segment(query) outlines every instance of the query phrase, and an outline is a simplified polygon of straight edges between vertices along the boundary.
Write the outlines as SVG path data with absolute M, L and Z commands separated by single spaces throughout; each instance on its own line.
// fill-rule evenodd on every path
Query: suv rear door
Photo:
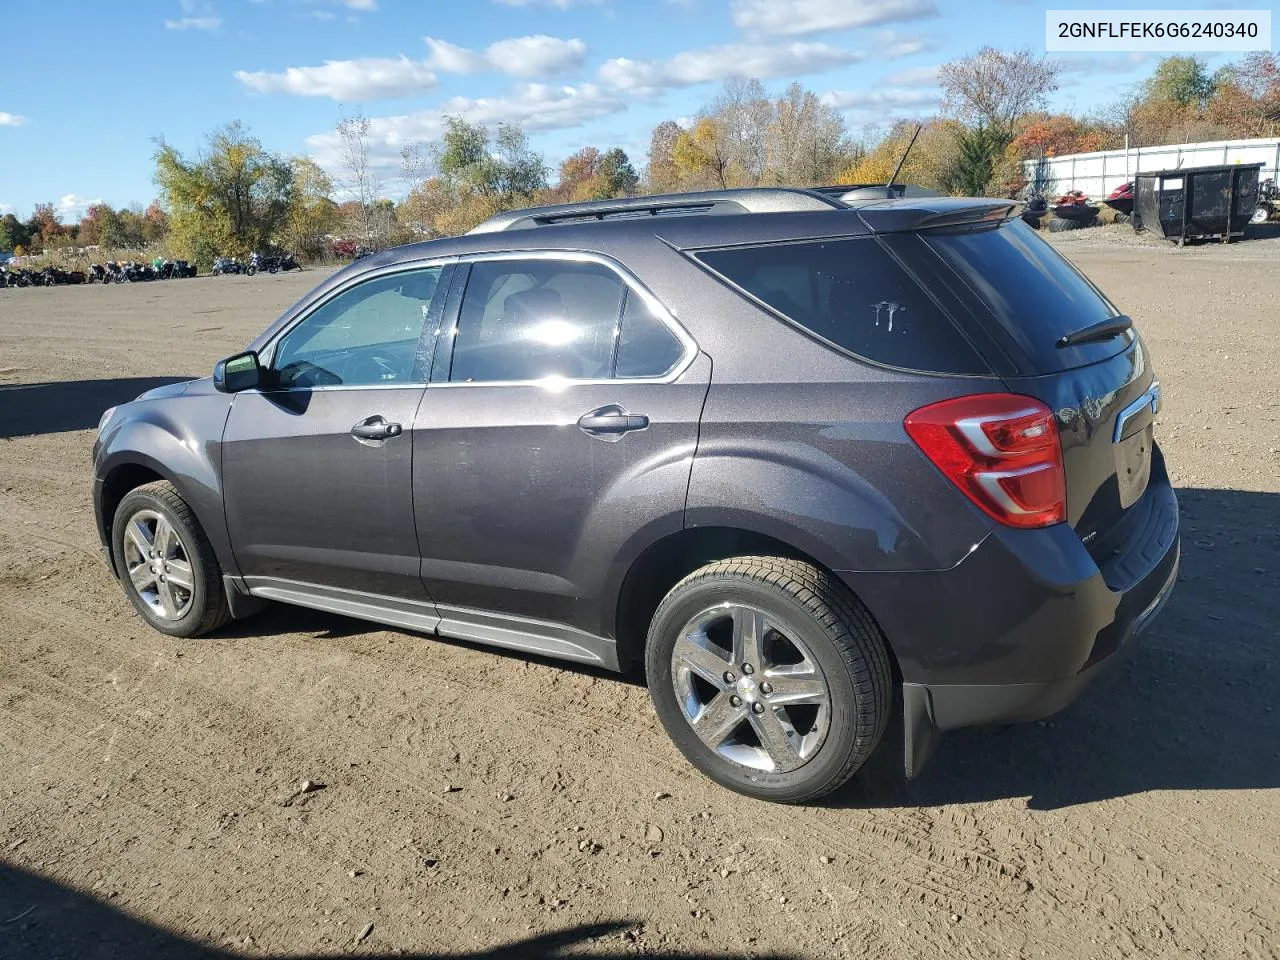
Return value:
M 659 303 L 616 263 L 592 254 L 522 253 L 483 256 L 459 264 L 442 327 L 441 342 L 418 420 L 413 475 L 415 509 L 424 581 L 442 616 L 441 633 L 501 643 L 504 630 L 538 632 L 520 617 L 563 624 L 597 635 L 610 631 L 613 610 L 601 610 L 600 598 L 630 550 L 682 527 L 686 491 L 711 364 Z

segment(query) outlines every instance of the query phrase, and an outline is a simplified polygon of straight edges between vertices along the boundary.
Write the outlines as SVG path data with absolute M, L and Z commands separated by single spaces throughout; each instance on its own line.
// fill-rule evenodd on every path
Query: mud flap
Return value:
M 922 684 L 908 683 L 902 684 L 904 732 L 904 772 L 908 779 L 918 776 L 934 751 L 939 735 L 934 719 L 932 702 L 928 688 Z

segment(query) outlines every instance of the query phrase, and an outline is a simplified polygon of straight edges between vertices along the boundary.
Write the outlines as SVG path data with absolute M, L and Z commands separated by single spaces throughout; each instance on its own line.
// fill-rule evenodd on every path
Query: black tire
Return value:
M 251 277 L 254 276 L 257 271 L 256 267 L 251 265 L 245 269 L 246 275 Z
M 1114 223 L 1119 224 L 1128 224 L 1132 222 L 1132 216 L 1128 214 L 1117 212 L 1114 219 Z
M 650 694 L 660 720 L 683 755 L 703 773 L 727 788 L 758 799 L 786 803 L 807 803 L 828 794 L 849 780 L 872 755 L 886 728 L 894 701 L 892 672 L 886 641 L 868 611 L 842 583 L 810 564 L 777 557 L 739 557 L 704 566 L 678 583 L 658 606 L 649 627 L 646 649 L 646 670 Z M 750 604 L 802 640 L 828 687 L 830 711 L 826 734 L 814 753 L 797 768 L 784 772 L 768 771 L 730 760 L 703 743 L 687 719 L 677 696 L 671 659 L 682 628 L 701 613 L 724 603 Z
M 126 594 L 140 615 L 156 630 L 176 637 L 196 637 L 214 630 L 228 622 L 231 617 L 223 586 L 220 566 L 203 530 L 191 509 L 170 483 L 158 481 L 133 489 L 122 499 L 113 517 L 111 540 L 114 562 Z M 158 615 L 141 595 L 128 573 L 125 540 L 128 523 L 141 511 L 149 511 L 163 516 L 177 534 L 191 569 L 190 601 L 180 617 L 172 620 Z

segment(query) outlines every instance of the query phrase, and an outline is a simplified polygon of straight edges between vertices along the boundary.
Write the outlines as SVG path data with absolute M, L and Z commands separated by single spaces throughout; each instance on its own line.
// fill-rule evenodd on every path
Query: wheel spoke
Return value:
M 771 704 L 776 705 L 812 703 L 824 703 L 829 699 L 826 685 L 822 678 L 812 671 L 795 673 L 769 672 L 765 678 L 773 689 L 768 699 Z
M 681 636 L 675 645 L 674 656 L 691 670 L 718 689 L 724 689 L 725 683 L 723 676 L 731 667 L 729 660 L 706 644 L 710 643 L 705 634 L 700 631 Z
M 166 576 L 168 583 L 175 587 L 188 591 L 193 590 L 193 576 L 190 564 L 184 560 L 172 559 L 167 561 L 166 568 Z
M 153 537 L 143 521 L 136 517 L 131 518 L 126 528 L 126 537 L 138 551 L 140 555 L 144 560 L 148 558 L 150 552 L 153 548 Z
M 165 618 L 175 618 L 180 607 L 174 594 L 172 584 L 168 582 L 161 582 L 157 581 L 156 586 L 157 594 L 162 607 Z
M 128 571 L 132 584 L 139 593 L 153 584 L 155 580 L 155 575 L 151 570 L 149 563 L 143 562 L 129 569 Z
M 729 693 L 720 693 L 704 706 L 692 723 L 693 728 L 703 742 L 713 749 L 718 748 L 728 736 L 744 719 L 746 712 L 743 706 L 735 706 L 731 703 Z
M 767 709 L 761 714 L 750 714 L 750 722 L 762 746 L 773 762 L 776 769 L 786 769 L 796 764 L 799 759 L 798 753 L 788 736 L 788 732 L 774 709 Z
M 154 546 L 158 558 L 168 558 L 173 551 L 176 541 L 171 524 L 161 515 L 157 518 L 154 539 Z
M 762 644 L 766 626 L 764 613 L 751 607 L 734 607 L 732 612 L 733 628 L 733 661 L 740 666 L 745 663 L 756 665 L 761 664 Z

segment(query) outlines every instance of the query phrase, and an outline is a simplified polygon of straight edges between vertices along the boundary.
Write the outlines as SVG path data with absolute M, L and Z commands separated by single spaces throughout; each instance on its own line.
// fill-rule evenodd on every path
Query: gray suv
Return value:
M 803 803 L 829 793 L 862 767 L 901 710 L 906 775 L 919 772 L 942 730 L 1043 717 L 1061 708 L 1159 611 L 1177 577 L 1178 505 L 1152 430 L 1161 392 L 1138 332 L 1088 280 L 1019 220 L 1010 201 L 931 198 L 860 200 L 828 188 L 723 191 L 530 209 L 500 215 L 465 236 L 384 250 L 332 275 L 208 378 L 161 388 L 103 414 L 94 454 L 96 516 L 109 561 L 135 608 L 154 628 L 178 637 L 205 634 L 273 599 L 417 631 L 618 670 L 643 668 L 658 716 L 686 758 L 718 783 L 762 799 Z

